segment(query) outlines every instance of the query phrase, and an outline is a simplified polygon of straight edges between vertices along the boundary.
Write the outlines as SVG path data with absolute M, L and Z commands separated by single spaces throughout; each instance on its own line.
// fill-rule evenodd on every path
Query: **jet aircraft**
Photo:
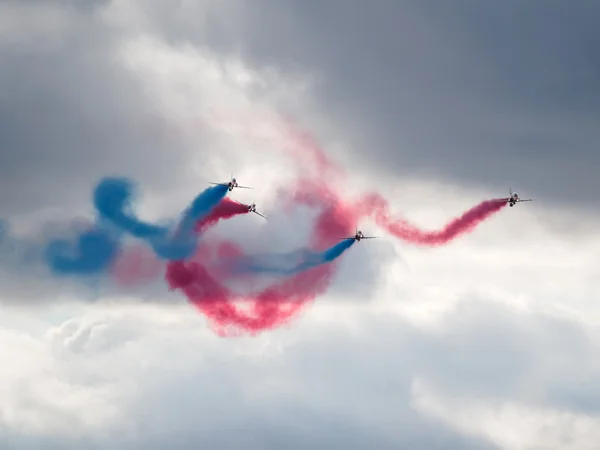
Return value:
M 339 238 L 342 240 L 354 240 L 358 242 L 363 239 L 372 239 L 377 237 L 366 236 L 365 237 L 361 230 L 356 230 L 355 236 L 351 237 Z
M 226 183 L 217 183 L 211 182 L 210 184 L 216 185 L 227 186 L 229 191 L 231 191 L 235 188 L 253 189 L 251 187 L 241 186 L 238 183 L 236 179 L 232 176 L 230 181 Z
M 246 205 L 242 203 L 235 200 L 233 200 L 237 203 L 241 205 L 246 207 L 248 210 L 248 212 L 252 212 L 268 220 L 267 218 L 256 210 L 256 206 L 254 200 L 251 205 Z
M 510 196 L 509 197 L 505 199 L 497 200 L 499 202 L 509 203 L 509 206 L 512 207 L 517 203 L 521 202 L 525 202 L 534 201 L 531 199 L 521 199 L 517 193 L 513 193 L 511 188 L 509 191 L 510 192 Z

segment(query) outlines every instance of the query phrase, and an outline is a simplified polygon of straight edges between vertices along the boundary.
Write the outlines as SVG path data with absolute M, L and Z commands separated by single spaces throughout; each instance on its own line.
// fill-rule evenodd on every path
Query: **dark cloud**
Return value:
M 567 3 L 556 0 L 489 2 L 465 0 L 450 3 L 439 1 L 380 1 L 376 4 L 344 1 L 315 2 L 258 0 L 251 5 L 241 2 L 203 14 L 199 32 L 196 17 L 189 10 L 165 6 L 161 9 L 160 25 L 171 41 L 188 40 L 240 55 L 254 65 L 270 65 L 313 72 L 318 78 L 316 95 L 319 112 L 349 130 L 346 139 L 361 153 L 344 158 L 389 174 L 427 176 L 474 185 L 488 185 L 503 195 L 509 186 L 540 199 L 560 199 L 582 204 L 595 201 L 600 182 L 595 172 L 600 163 L 598 123 L 600 119 L 600 59 L 595 50 L 600 42 L 597 22 L 600 15 L 599 2 L 581 0 Z
M 383 1 L 372 5 L 338 0 L 327 2 L 282 1 L 230 2 L 226 4 L 176 3 L 159 0 L 145 4 L 142 12 L 153 32 L 160 32 L 173 45 L 185 42 L 244 57 L 252 66 L 274 66 L 315 73 L 319 113 L 349 132 L 346 138 L 360 153 L 343 155 L 345 160 L 391 174 L 433 176 L 465 183 L 486 184 L 502 193 L 510 186 L 536 198 L 560 198 L 579 203 L 596 200 L 599 134 L 600 62 L 595 51 L 600 39 L 596 24 L 600 9 L 597 2 L 579 0 L 566 5 L 561 1 L 497 2 Z M 0 101 L 0 206 L 5 215 L 83 198 L 95 178 L 106 173 L 127 173 L 149 184 L 168 187 L 175 172 L 185 177 L 185 143 L 168 134 L 148 118 L 160 112 L 145 98 L 139 84 L 114 59 L 114 44 L 124 31 L 108 25 L 99 15 L 109 1 L 63 2 L 10 2 L 3 4 L 23 26 L 1 45 Z M 58 13 L 67 18 L 43 33 L 45 23 L 55 21 Z
M 102 176 L 116 174 L 131 176 L 140 182 L 144 195 L 154 187 L 166 190 L 186 181 L 186 161 L 188 146 L 173 133 L 169 133 L 161 116 L 170 114 L 148 100 L 139 82 L 116 61 L 116 51 L 120 41 L 129 30 L 112 25 L 101 17 L 106 1 L 78 2 L 58 1 L 7 2 L 0 7 L 10 18 L 21 22 L 21 28 L 0 29 L 10 37 L 0 44 L 0 55 L 4 63 L 0 75 L 0 210 L 3 217 L 50 208 L 85 207 L 91 213 L 91 196 L 94 185 Z M 2 303 L 22 303 L 27 297 L 42 301 L 55 300 L 55 292 L 78 293 L 80 298 L 94 300 L 99 288 L 98 284 L 84 279 L 84 285 L 94 290 L 82 292 L 71 279 L 51 280 L 42 266 L 32 279 L 31 270 L 4 263 L 2 269 L 9 268 L 8 273 L 0 273 L 10 298 L 3 298 Z M 345 285 L 345 291 L 367 295 L 377 283 L 379 259 L 365 255 L 363 249 L 357 249 L 362 266 L 358 277 L 353 265 L 345 265 L 344 278 L 352 282 Z M 146 6 L 148 15 L 181 11 L 177 5 L 154 2 Z M 164 295 L 164 286 L 153 286 L 134 292 L 141 296 Z M 247 222 L 242 222 L 238 230 L 246 236 Z M 76 216 L 68 211 L 63 219 L 67 222 Z M 294 230 L 290 230 L 281 238 L 288 241 Z M 203 143 L 195 141 L 195 150 Z
M 109 4 L 111 0 L 23 0 L 5 0 L 5 3 L 11 3 L 14 5 L 21 4 L 19 5 L 34 6 L 47 5 L 53 7 L 58 6 L 71 8 L 82 11 L 92 11 Z
M 140 86 L 115 59 L 115 46 L 122 31 L 108 25 L 98 17 L 98 9 L 107 2 L 84 2 L 75 8 L 68 5 L 79 2 L 15 3 L 0 5 L 11 19 L 19 22 L 21 28 L 4 30 L 8 37 L 0 45 L 0 56 L 3 62 L 0 74 L 0 209 L 5 217 L 13 213 L 31 212 L 43 207 L 89 204 L 92 187 L 102 175 L 121 174 L 134 177 L 148 186 L 167 188 L 185 177 L 186 146 L 161 130 L 157 111 L 146 99 Z
M 320 421 L 321 428 L 314 430 L 314 412 L 306 411 L 303 418 L 298 417 L 299 411 L 281 411 L 291 416 L 296 422 L 287 426 L 279 424 L 259 422 L 250 415 L 242 421 L 234 423 L 224 423 L 220 428 L 206 432 L 195 431 L 158 433 L 149 430 L 137 439 L 130 439 L 114 437 L 109 440 L 84 438 L 76 439 L 39 438 L 8 434 L 4 440 L 7 450 L 30 450 L 35 449 L 60 450 L 86 448 L 93 449 L 136 450 L 140 449 L 161 450 L 166 447 L 184 450 L 193 450 L 201 446 L 208 446 L 225 450 L 235 450 L 241 448 L 268 450 L 279 450 L 283 448 L 294 450 L 303 450 L 307 448 L 318 450 L 329 450 L 343 445 L 345 449 L 354 450 L 369 448 L 376 450 L 398 449 L 399 441 L 391 441 L 379 435 L 357 430 L 355 426 L 326 417 Z M 436 434 L 420 438 L 408 438 L 399 444 L 408 446 L 415 450 L 497 450 L 492 446 L 472 439 Z

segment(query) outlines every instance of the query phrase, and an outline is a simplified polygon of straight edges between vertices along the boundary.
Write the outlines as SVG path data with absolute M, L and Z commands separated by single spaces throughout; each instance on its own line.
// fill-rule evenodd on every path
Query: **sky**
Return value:
M 0 447 L 7 450 L 96 448 L 109 449 L 210 448 L 287 449 L 372 448 L 530 450 L 596 448 L 600 435 L 598 260 L 598 192 L 600 88 L 598 1 L 432 1 L 281 1 L 56 0 L 0 3 L 0 212 L 18 236 L 50 234 L 53 222 L 92 218 L 91 191 L 102 176 L 133 177 L 140 185 L 139 214 L 150 220 L 176 216 L 207 183 L 227 180 L 232 173 L 253 192 L 232 192 L 233 199 L 252 202 L 271 220 L 242 216 L 219 226 L 215 233 L 238 237 L 250 247 L 305 244 L 310 218 L 289 216 L 278 208 L 278 190 L 315 167 L 289 157 L 295 152 L 323 151 L 346 175 L 342 180 L 331 174 L 327 180 L 349 201 L 366 191 L 377 191 L 391 202 L 395 211 L 426 229 L 436 229 L 483 199 L 505 196 L 510 188 L 536 201 L 506 209 L 447 246 L 426 249 L 400 241 L 367 220 L 359 227 L 381 239 L 359 243 L 343 256 L 332 287 L 285 326 L 253 336 L 224 338 L 214 333 L 203 316 L 162 282 L 126 291 L 96 289 L 73 281 L 30 280 L 27 273 L 1 272 L 0 319 Z

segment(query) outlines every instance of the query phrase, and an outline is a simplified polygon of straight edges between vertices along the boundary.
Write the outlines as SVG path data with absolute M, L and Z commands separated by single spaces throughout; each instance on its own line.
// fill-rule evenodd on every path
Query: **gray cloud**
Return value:
M 287 426 L 253 419 L 251 413 L 242 420 L 223 423 L 220 427 L 209 431 L 196 431 L 189 429 L 163 433 L 151 432 L 137 440 L 115 437 L 109 440 L 84 438 L 75 440 L 27 437 L 16 435 L 7 435 L 5 441 L 7 450 L 38 449 L 58 450 L 79 448 L 126 450 L 175 448 L 179 450 L 192 450 L 202 446 L 216 446 L 221 449 L 228 450 L 243 448 L 266 450 L 278 450 L 282 448 L 297 450 L 309 448 L 324 450 L 343 445 L 348 450 L 358 450 L 367 447 L 379 450 L 397 449 L 399 445 L 409 445 L 412 450 L 496 450 L 492 446 L 472 440 L 451 435 L 441 435 L 438 429 L 436 435 L 427 435 L 408 438 L 403 442 L 386 440 L 379 435 L 356 429 L 355 425 L 337 421 L 328 417 L 320 418 L 321 428 L 314 430 L 314 411 L 278 411 L 291 416 L 295 422 Z
M 20 29 L 12 29 L 7 26 L 0 30 L 6 37 L 0 47 L 3 68 L 0 72 L 0 178 L 0 208 L 4 217 L 14 213 L 29 213 L 42 208 L 89 204 L 92 186 L 102 175 L 113 174 L 131 176 L 148 186 L 167 189 L 186 177 L 185 163 L 188 148 L 174 136 L 165 134 L 153 119 L 159 114 L 145 98 L 139 84 L 119 65 L 114 62 L 114 45 L 122 30 L 110 26 L 98 18 L 97 9 L 107 2 L 96 2 L 95 8 L 80 6 L 76 9 L 63 2 L 30 4 L 9 2 L 0 6 L 8 18 L 22 24 Z
M 597 190 L 599 95 L 598 76 L 600 63 L 593 50 L 600 39 L 594 18 L 600 13 L 597 2 L 528 2 L 481 3 L 465 0 L 448 5 L 442 2 L 383 2 L 368 6 L 344 2 L 259 1 L 250 7 L 238 1 L 226 5 L 178 4 L 162 1 L 149 2 L 144 11 L 153 27 L 171 42 L 187 42 L 244 57 L 254 66 L 275 65 L 282 68 L 306 70 L 317 75 L 316 96 L 320 113 L 349 130 L 346 138 L 359 152 L 345 155 L 346 160 L 394 175 L 419 174 L 492 187 L 502 194 L 510 186 L 536 198 L 558 198 L 583 203 L 595 200 Z M 95 179 L 106 173 L 126 173 L 148 184 L 168 188 L 174 181 L 173 172 L 185 177 L 186 144 L 149 119 L 159 111 L 143 97 L 139 84 L 111 59 L 115 41 L 125 31 L 102 22 L 98 14 L 109 1 L 83 2 L 56 1 L 34 11 L 35 2 L 19 8 L 16 2 L 8 2 L 24 29 L 0 46 L 2 60 L 0 122 L 1 176 L 0 205 L 5 215 L 68 202 L 83 203 L 81 187 L 88 189 Z M 44 35 L 41 24 L 52 21 L 51 7 L 68 19 Z M 37 27 L 38 39 L 25 39 L 25 35 Z
M 582 205 L 597 199 L 600 134 L 597 127 L 600 116 L 600 60 L 594 50 L 600 41 L 597 24 L 600 6 L 593 1 L 536 1 L 480 2 L 469 0 L 448 3 L 437 1 L 381 2 L 369 5 L 343 1 L 315 2 L 286 1 L 272 2 L 264 0 L 245 7 L 242 1 L 204 15 L 200 27 L 189 9 L 167 7 L 164 2 L 159 25 L 171 40 L 190 40 L 243 56 L 254 64 L 312 71 L 317 77 L 318 112 L 349 130 L 346 138 L 361 153 L 344 157 L 349 161 L 391 174 L 432 176 L 471 185 L 487 185 L 503 195 L 509 186 L 540 199 L 558 198 Z
M 10 2 L 3 4 L 0 8 L 11 20 L 23 23 L 21 28 L 2 27 L 0 32 L 9 37 L 0 46 L 0 55 L 5 63 L 0 74 L 0 151 L 0 209 L 3 218 L 22 213 L 32 213 L 47 208 L 56 208 L 65 213 L 64 221 L 69 221 L 76 216 L 67 208 L 74 207 L 91 212 L 90 201 L 94 184 L 104 175 L 123 174 L 139 180 L 145 194 L 152 188 L 167 190 L 186 182 L 185 162 L 189 148 L 175 133 L 170 133 L 161 117 L 167 111 L 153 110 L 157 106 L 147 100 L 140 84 L 121 66 L 114 61 L 115 47 L 127 30 L 110 25 L 98 15 L 109 2 L 85 2 L 55 1 L 51 2 Z M 82 292 L 72 280 L 50 280 L 44 267 L 25 267 L 4 262 L 4 301 L 21 303 L 26 297 L 42 301 L 55 298 L 55 292 L 71 293 L 78 292 L 80 298 L 95 299 L 94 292 Z M 362 276 L 357 277 L 350 265 L 345 271 L 352 282 L 347 289 L 368 294 L 374 286 L 377 270 L 374 259 L 362 254 Z M 140 296 L 149 297 L 165 294 L 163 285 L 134 291 Z M 235 231 L 237 236 L 249 236 L 245 220 Z M 161 4 L 157 2 L 148 7 L 148 13 L 161 12 Z M 38 251 L 42 249 L 42 234 L 48 239 L 51 235 L 38 231 Z M 288 241 L 293 230 L 281 237 Z M 84 281 L 85 285 L 95 288 L 95 284 Z M 115 291 L 104 287 L 103 293 Z

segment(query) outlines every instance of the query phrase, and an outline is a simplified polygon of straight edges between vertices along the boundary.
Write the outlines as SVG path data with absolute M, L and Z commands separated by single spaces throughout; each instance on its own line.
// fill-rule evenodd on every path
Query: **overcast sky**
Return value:
M 2 218 L 30 228 L 91 213 L 90 191 L 102 175 L 125 175 L 139 182 L 143 192 L 139 213 L 150 219 L 177 214 L 207 182 L 225 180 L 233 170 L 241 183 L 257 188 L 251 193 L 234 193 L 242 201 L 254 201 L 272 220 L 243 216 L 214 232 L 239 237 L 253 248 L 303 245 L 311 219 L 278 212 L 276 188 L 314 166 L 294 164 L 285 150 L 297 144 L 280 126 L 292 116 L 347 173 L 346 185 L 335 186 L 349 196 L 361 189 L 375 189 L 392 201 L 395 210 L 432 230 L 487 196 L 502 196 L 510 187 L 537 201 L 506 210 L 451 246 L 433 249 L 417 248 L 384 236 L 377 242 L 357 245 L 343 258 L 333 288 L 286 327 L 251 338 L 222 339 L 213 333 L 202 316 L 161 286 L 118 296 L 113 290 L 85 293 L 17 278 L 3 284 L 0 323 L 0 448 L 12 450 L 86 448 L 119 449 L 177 448 L 320 449 L 595 449 L 600 438 L 598 259 L 597 210 L 600 122 L 600 3 L 592 1 L 354 1 L 328 0 L 62 1 L 0 2 L 0 210 Z M 369 222 L 363 230 L 383 234 Z

